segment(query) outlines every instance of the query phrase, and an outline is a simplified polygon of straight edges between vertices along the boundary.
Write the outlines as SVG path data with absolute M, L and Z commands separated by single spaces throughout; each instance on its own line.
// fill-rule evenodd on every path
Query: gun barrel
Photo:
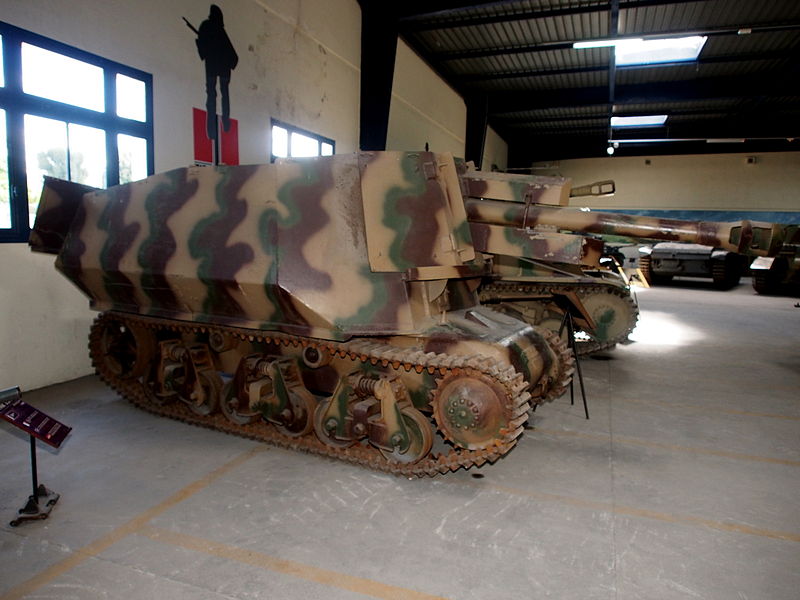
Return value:
M 657 218 L 605 212 L 587 212 L 575 209 L 532 204 L 528 205 L 509 202 L 468 198 L 466 204 L 468 218 L 471 222 L 527 228 L 540 227 L 600 235 L 613 235 L 648 240 L 689 242 L 741 252 L 749 251 L 753 237 L 752 224 L 748 221 L 721 223 Z
M 199 31 L 184 17 L 182 17 L 182 18 L 186 24 L 195 34 L 199 36 Z

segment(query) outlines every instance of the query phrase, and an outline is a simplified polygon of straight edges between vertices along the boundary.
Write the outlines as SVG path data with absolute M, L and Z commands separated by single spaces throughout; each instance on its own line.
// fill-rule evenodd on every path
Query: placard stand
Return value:
M 30 442 L 31 464 L 33 494 L 29 497 L 27 502 L 23 508 L 19 509 L 17 518 L 11 521 L 10 525 L 15 527 L 25 521 L 46 519 L 54 506 L 60 497 L 60 495 L 48 489 L 42 484 L 38 483 L 36 456 L 36 438 L 30 434 Z
M 61 444 L 72 429 L 22 401 L 20 388 L 16 387 L 0 391 L 0 417 L 29 434 L 30 440 L 31 471 L 32 475 L 32 492 L 23 508 L 19 509 L 17 517 L 9 523 L 13 528 L 26 521 L 46 519 L 61 496 L 38 482 L 36 454 L 36 438 L 40 439 L 55 448 L 59 448 Z

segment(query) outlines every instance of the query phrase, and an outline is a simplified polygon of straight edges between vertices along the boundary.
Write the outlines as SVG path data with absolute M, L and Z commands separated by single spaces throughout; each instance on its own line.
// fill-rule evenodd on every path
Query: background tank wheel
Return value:
M 219 405 L 220 398 L 223 385 L 220 376 L 214 371 L 208 370 L 198 371 L 198 378 L 200 385 L 202 398 L 181 398 L 195 414 L 206 416 L 211 414 L 216 410 Z
M 155 338 L 149 330 L 139 327 L 131 327 L 120 318 L 105 316 L 97 320 L 95 325 L 98 329 L 99 337 L 99 356 L 95 356 L 96 367 L 104 370 L 121 379 L 127 379 L 139 377 L 145 373 L 152 358 L 155 345 Z
M 789 267 L 788 263 L 781 257 L 776 257 L 770 269 L 752 269 L 752 286 L 757 293 L 763 295 L 769 295 L 778 294 L 781 289 L 781 283 L 786 277 Z
M 234 393 L 233 381 L 229 381 L 223 386 L 220 397 L 220 407 L 222 412 L 228 420 L 238 425 L 246 425 L 254 421 L 257 415 L 255 412 L 239 412 L 239 399 Z
M 356 439 L 341 440 L 333 437 L 332 432 L 327 429 L 324 422 L 325 415 L 333 399 L 329 398 L 322 401 L 317 407 L 314 413 L 314 420 L 313 424 L 315 432 L 318 438 L 327 445 L 334 448 L 346 448 L 356 443 Z
M 714 288 L 721 290 L 727 290 L 739 285 L 742 268 L 741 262 L 736 254 L 727 254 L 723 260 L 717 260 L 712 262 L 712 277 Z
M 304 388 L 298 387 L 293 387 L 288 390 L 289 394 L 289 399 L 291 416 L 282 424 L 272 422 L 280 433 L 290 437 L 300 437 L 305 435 L 311 431 L 315 424 L 315 415 L 316 403 L 311 393 Z
M 653 272 L 652 261 L 652 257 L 648 256 L 641 256 L 639 262 L 639 268 L 648 285 L 661 285 L 669 283 L 673 277 L 672 275 L 658 274 Z
M 763 295 L 777 294 L 778 286 L 768 272 L 760 272 L 756 274 L 754 273 L 752 277 L 752 286 L 757 293 Z
M 433 443 L 433 432 L 429 421 L 424 415 L 414 408 L 402 408 L 401 413 L 406 429 L 410 437 L 410 443 L 405 453 L 402 453 L 397 449 L 390 451 L 379 449 L 382 455 L 390 462 L 408 464 L 412 464 L 417 462 L 426 456 L 431 450 Z

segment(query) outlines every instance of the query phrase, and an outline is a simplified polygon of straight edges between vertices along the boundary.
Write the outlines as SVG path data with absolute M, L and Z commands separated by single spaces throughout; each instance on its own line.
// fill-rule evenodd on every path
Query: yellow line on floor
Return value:
M 164 529 L 147 526 L 136 533 L 159 542 L 225 559 L 292 576 L 302 579 L 384 600 L 444 600 L 444 598 L 408 589 L 385 584 L 372 580 L 320 568 L 297 562 L 278 558 L 258 552 Z
M 157 505 L 149 509 L 102 537 L 75 551 L 67 557 L 6 592 L 0 600 L 15 600 L 30 594 L 89 559 L 98 555 L 119 541 L 143 528 L 149 521 L 202 490 L 227 473 L 267 449 L 264 445 L 259 445 L 227 462 L 205 476 L 188 485 Z
M 668 402 L 653 400 L 645 400 L 629 398 L 615 398 L 615 400 L 631 403 L 666 407 L 672 410 L 676 409 L 691 412 L 715 414 L 726 414 L 787 420 L 800 421 L 800 416 L 788 415 L 750 411 L 720 407 L 714 407 Z
M 501 485 L 476 483 L 460 481 L 473 486 L 498 491 L 517 496 L 524 496 L 537 500 L 560 503 L 582 508 L 612 513 L 617 515 L 643 518 L 676 524 L 685 524 L 701 526 L 725 532 L 738 533 L 800 543 L 800 534 L 752 527 L 744 524 L 712 520 L 693 516 L 670 513 L 665 513 L 632 507 L 588 500 L 567 496 L 524 490 Z
M 718 450 L 653 442 L 645 440 L 614 435 L 613 439 L 614 443 L 628 444 L 675 451 L 709 455 L 735 459 L 800 467 L 800 461 L 787 459 L 783 459 Z M 554 430 L 535 427 L 533 431 L 549 435 L 564 437 L 575 437 L 609 442 L 609 434 L 600 434 L 562 430 Z

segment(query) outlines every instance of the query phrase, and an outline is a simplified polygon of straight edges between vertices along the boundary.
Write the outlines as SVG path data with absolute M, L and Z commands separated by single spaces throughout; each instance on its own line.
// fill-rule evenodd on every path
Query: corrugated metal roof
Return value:
M 434 1 L 396 3 L 401 37 L 464 97 L 482 96 L 488 104 L 488 123 L 505 139 L 516 162 L 563 157 L 605 155 L 612 104 L 616 115 L 669 113 L 667 136 L 683 138 L 772 138 L 774 149 L 796 149 L 784 139 L 800 137 L 798 110 L 800 96 L 800 3 L 796 0 L 669 0 L 538 0 L 476 3 Z M 574 50 L 572 42 L 610 37 L 698 34 L 709 35 L 697 63 L 617 69 L 610 49 Z M 538 156 L 535 149 L 544 146 L 550 154 Z M 760 115 L 758 107 L 768 107 L 769 115 Z M 669 152 L 681 151 L 678 145 L 670 143 Z M 643 153 L 654 154 L 653 148 L 642 148 Z

